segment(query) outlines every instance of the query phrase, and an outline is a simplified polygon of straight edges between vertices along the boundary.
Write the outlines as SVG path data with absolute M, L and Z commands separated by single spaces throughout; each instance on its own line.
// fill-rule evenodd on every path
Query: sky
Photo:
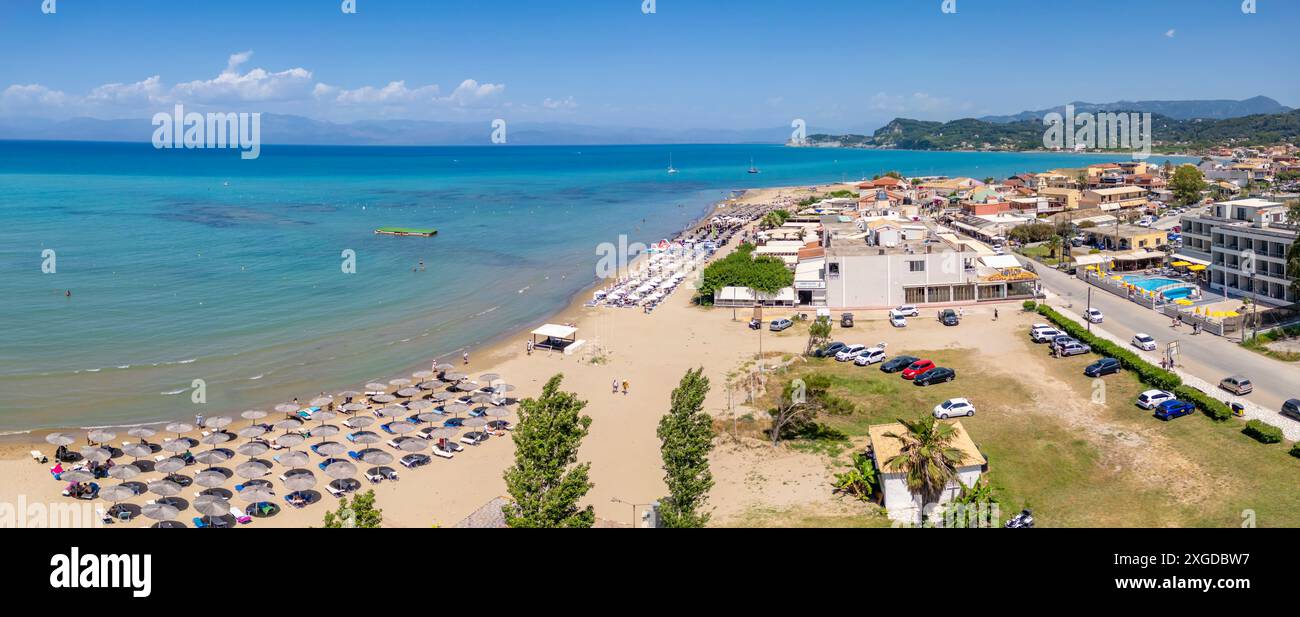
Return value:
M 0 118 L 146 118 L 182 102 L 188 109 L 295 114 L 330 121 L 405 119 L 477 122 L 491 118 L 617 127 L 742 129 L 784 126 L 801 117 L 810 128 L 871 129 L 895 117 L 942 120 L 1040 109 L 1072 101 L 1273 97 L 1287 106 L 1300 107 L 1300 47 L 1293 36 L 1300 21 L 1300 1 L 1254 0 L 1254 13 L 1242 11 L 1252 0 L 539 0 L 355 0 L 356 14 L 344 14 L 340 0 L 0 0 Z

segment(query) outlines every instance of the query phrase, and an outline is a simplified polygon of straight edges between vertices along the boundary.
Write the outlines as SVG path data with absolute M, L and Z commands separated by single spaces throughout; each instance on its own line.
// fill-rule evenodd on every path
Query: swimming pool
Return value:
M 1153 291 L 1166 285 L 1179 284 L 1184 286 L 1165 290 L 1161 294 L 1168 299 L 1178 299 L 1185 298 L 1190 295 L 1194 286 L 1193 284 L 1169 278 L 1157 277 L 1152 277 L 1146 278 L 1135 275 L 1125 276 L 1123 280 L 1135 286 L 1148 291 Z

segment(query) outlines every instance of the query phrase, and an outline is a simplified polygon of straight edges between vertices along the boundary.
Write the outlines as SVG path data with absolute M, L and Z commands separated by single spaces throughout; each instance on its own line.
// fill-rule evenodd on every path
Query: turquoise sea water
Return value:
M 0 429 L 119 425 L 240 411 L 386 378 L 541 320 L 595 280 L 596 246 L 625 234 L 635 243 L 668 238 L 732 189 L 855 180 L 893 169 L 912 174 L 995 176 L 1109 160 L 1106 156 L 830 150 L 738 145 L 562 147 L 264 147 L 258 160 L 242 161 L 236 151 L 156 150 L 147 144 L 0 142 Z M 436 238 L 393 238 L 371 233 L 379 226 L 435 227 Z M 195 378 L 206 381 L 207 405 L 191 404 L 189 390 Z M 342 273 L 343 251 L 356 252 L 356 274 Z M 55 273 L 42 272 L 44 250 L 54 250 Z M 665 174 L 670 153 L 680 175 Z M 762 174 L 746 174 L 751 155 Z

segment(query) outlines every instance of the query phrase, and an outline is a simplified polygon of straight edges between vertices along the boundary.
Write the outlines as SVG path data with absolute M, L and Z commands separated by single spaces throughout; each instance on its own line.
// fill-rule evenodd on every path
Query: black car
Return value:
M 955 379 L 956 373 L 953 369 L 941 367 L 936 367 L 916 377 L 913 381 L 916 386 L 925 386 L 952 381 Z
M 893 358 L 881 364 L 880 371 L 888 373 L 895 373 L 903 370 L 919 359 L 915 357 L 906 355 L 901 355 Z
M 1089 377 L 1099 377 L 1120 372 L 1122 367 L 1119 361 L 1113 358 L 1103 358 L 1084 368 L 1084 374 Z
M 842 342 L 834 342 L 818 350 L 814 354 L 815 357 L 833 357 L 840 351 L 841 351 L 848 346 Z
M 941 313 L 940 318 L 941 323 L 946 326 L 957 326 L 960 322 L 958 314 L 953 309 L 946 309 Z

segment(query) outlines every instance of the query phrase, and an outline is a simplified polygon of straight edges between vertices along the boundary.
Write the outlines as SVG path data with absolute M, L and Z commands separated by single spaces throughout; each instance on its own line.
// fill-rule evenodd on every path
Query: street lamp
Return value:
M 637 528 L 637 520 L 636 511 L 638 507 L 646 508 L 650 508 L 650 511 L 642 515 L 641 519 L 645 522 L 650 523 L 648 527 L 654 528 L 658 527 L 657 513 L 658 501 L 653 502 L 646 504 L 641 504 L 625 501 L 615 497 L 611 497 L 611 502 L 631 506 L 632 508 L 632 527 Z

